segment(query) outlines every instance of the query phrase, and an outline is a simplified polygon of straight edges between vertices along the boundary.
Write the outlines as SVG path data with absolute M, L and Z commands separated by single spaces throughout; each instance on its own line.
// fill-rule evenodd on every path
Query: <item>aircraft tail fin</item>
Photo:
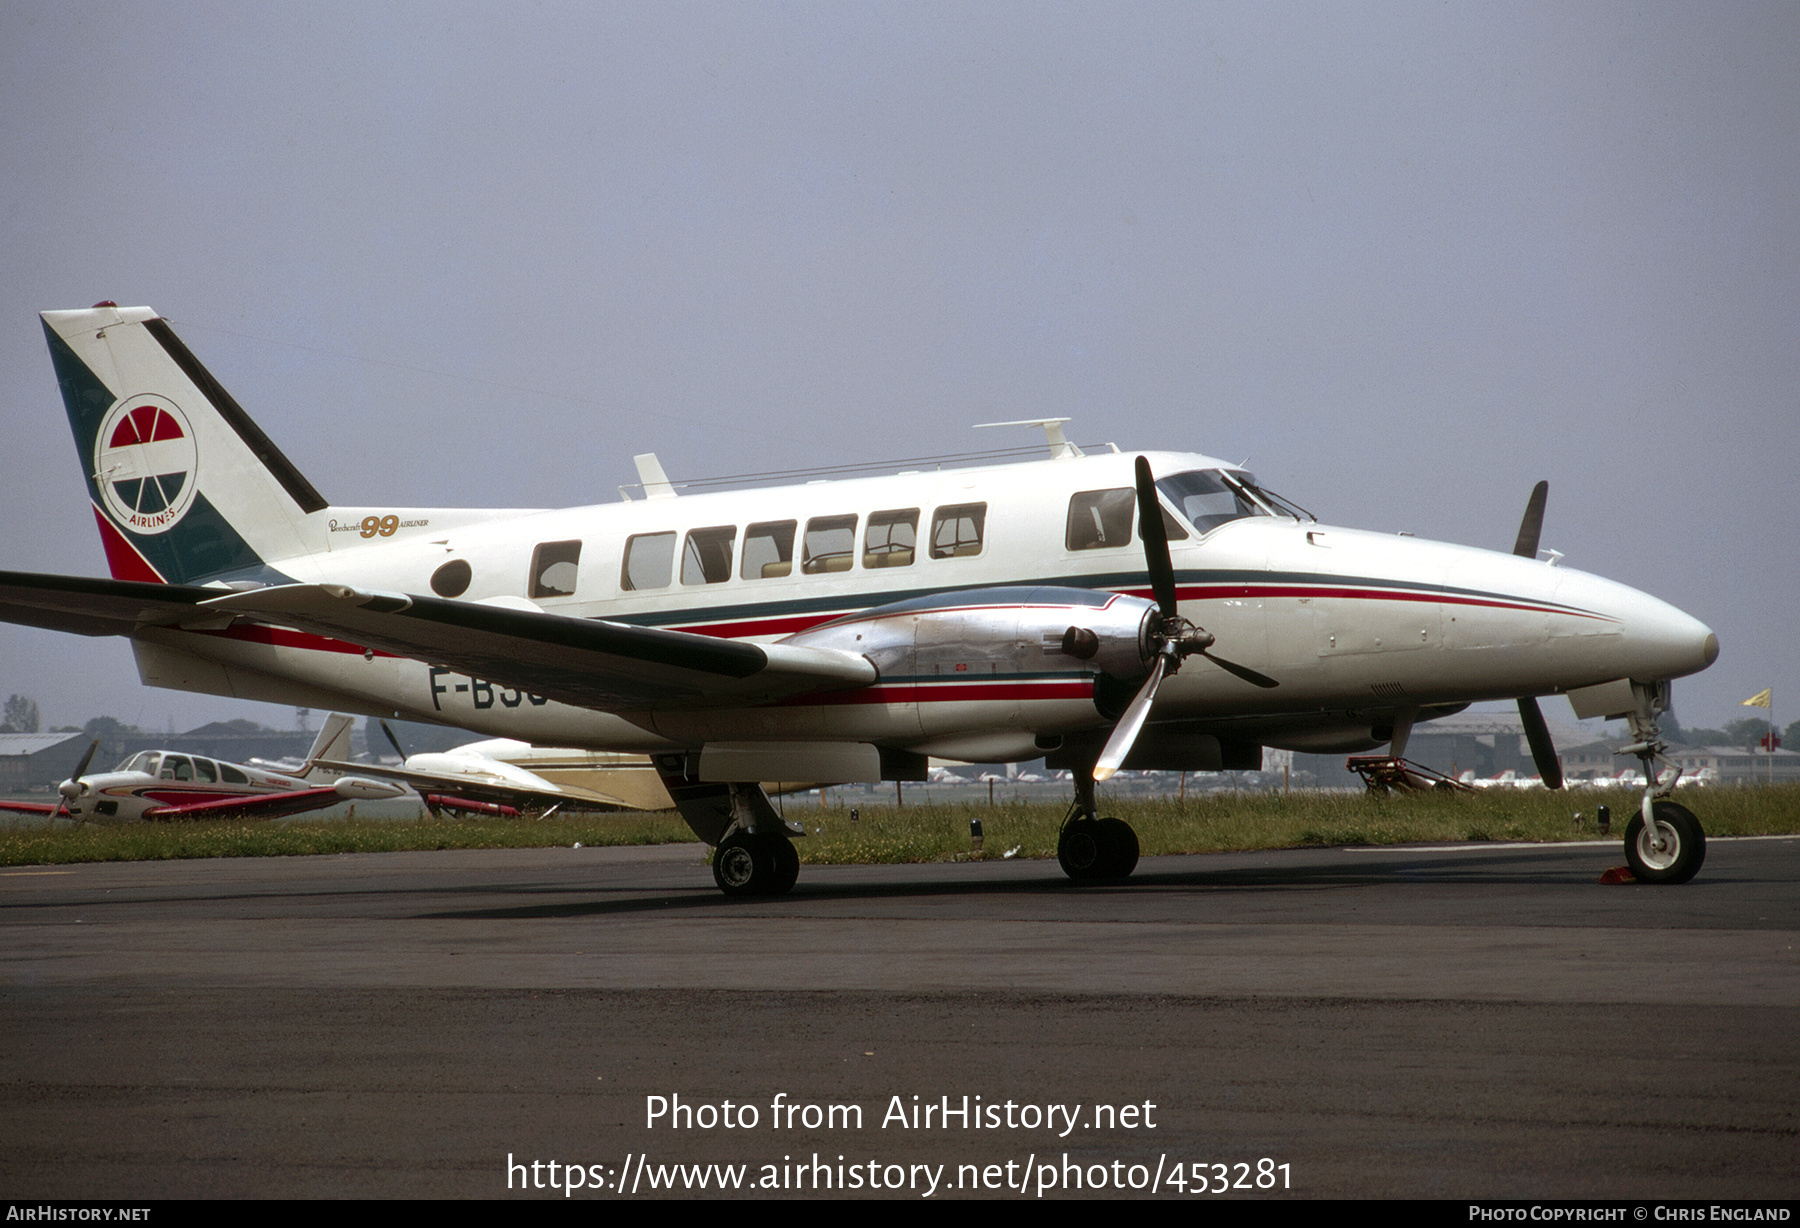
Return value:
M 340 712 L 331 712 L 326 717 L 309 751 L 301 773 L 302 777 L 310 781 L 335 779 L 340 773 L 319 768 L 318 761 L 325 760 L 347 763 L 351 757 L 351 740 L 354 724 L 354 717 Z
M 107 302 L 88 310 L 42 312 L 46 336 L 113 578 L 189 585 L 209 580 L 282 580 L 264 561 L 308 553 L 307 519 L 328 504 L 177 337 L 166 321 L 148 307 L 119 308 Z

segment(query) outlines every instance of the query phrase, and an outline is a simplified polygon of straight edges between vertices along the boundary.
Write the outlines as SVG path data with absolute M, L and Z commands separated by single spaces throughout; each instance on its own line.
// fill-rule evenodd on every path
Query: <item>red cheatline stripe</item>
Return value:
M 1330 597 L 1370 601 L 1400 601 L 1528 611 L 1616 621 L 1599 614 L 1519 599 L 1510 600 L 1451 594 L 1438 591 L 1419 591 L 1333 586 L 1223 584 L 1182 586 L 1177 591 L 1180 600 L 1198 601 L 1231 598 L 1269 598 Z M 853 609 L 831 613 L 777 616 L 711 624 L 699 623 L 677 626 L 670 629 L 716 637 L 736 638 L 795 633 L 850 614 Z M 1154 599 L 1149 588 L 1127 588 L 1116 591 L 1129 595 Z M 925 613 L 929 610 L 912 610 L 908 615 Z
M 1282 585 L 1222 585 L 1177 590 L 1182 598 L 1200 599 L 1230 597 L 1330 597 L 1366 600 L 1417 602 L 1531 611 L 1615 621 L 1595 613 L 1523 599 L 1502 599 L 1452 594 L 1439 591 L 1422 591 L 1344 587 Z
M 840 613 L 817 614 L 786 616 L 726 623 L 704 624 L 674 627 L 669 629 L 718 638 L 741 638 L 777 634 L 793 634 L 839 617 Z

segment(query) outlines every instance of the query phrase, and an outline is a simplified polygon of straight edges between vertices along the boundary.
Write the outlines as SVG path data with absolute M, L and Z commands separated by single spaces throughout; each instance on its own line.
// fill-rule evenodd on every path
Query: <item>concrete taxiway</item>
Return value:
M 1618 845 L 1325 850 L 1147 859 L 1127 886 L 1075 888 L 1048 862 L 806 868 L 791 897 L 737 902 L 718 896 L 695 846 L 420 853 L 25 868 L 0 872 L 0 1177 L 13 1198 L 367 1194 L 458 1197 L 546 1194 L 547 1162 L 581 1167 L 582 1197 L 645 1196 L 678 1165 L 746 1165 L 742 1195 L 805 1193 L 858 1165 L 909 1198 L 940 1164 L 934 1197 L 1057 1194 L 1140 1194 L 1209 1199 L 1215 1192 L 1436 1197 L 1793 1197 L 1800 1185 L 1800 1062 L 1791 1038 L 1800 1020 L 1800 839 L 1713 841 L 1701 876 L 1684 888 L 1598 885 Z M 918 1126 L 894 1118 L 923 1105 L 1001 1109 L 1010 1102 L 1012 1121 L 977 1129 L 955 1115 Z M 715 1112 L 713 1125 L 648 1121 L 650 1106 L 674 1099 Z M 835 1121 L 771 1123 L 794 1104 L 845 1108 Z

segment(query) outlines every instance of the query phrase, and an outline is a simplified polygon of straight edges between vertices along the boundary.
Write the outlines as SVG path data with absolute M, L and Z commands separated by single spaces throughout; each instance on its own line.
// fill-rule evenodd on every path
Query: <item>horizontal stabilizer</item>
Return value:
M 142 582 L 0 571 L 0 621 L 92 636 L 129 635 L 140 625 L 174 625 L 219 619 L 218 613 L 203 608 L 201 603 L 219 596 L 222 589 Z

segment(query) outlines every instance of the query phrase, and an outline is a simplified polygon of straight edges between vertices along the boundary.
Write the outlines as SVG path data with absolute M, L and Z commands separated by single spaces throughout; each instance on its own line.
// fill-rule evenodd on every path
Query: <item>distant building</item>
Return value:
M 85 733 L 56 732 L 40 734 L 0 733 L 0 793 L 18 793 L 54 786 L 69 777 L 91 740 Z
M 142 749 L 159 749 L 172 750 L 240 763 L 256 758 L 275 760 L 286 758 L 298 760 L 304 759 L 315 737 L 314 733 L 302 731 L 282 731 L 263 728 L 248 720 L 213 722 L 177 735 L 144 734 Z
M 1800 783 L 1800 753 L 1780 748 L 1771 753 L 1760 748 L 1753 751 L 1738 747 L 1706 746 L 1672 746 L 1666 757 L 1681 768 L 1684 776 L 1698 776 L 1704 771 L 1711 771 L 1720 784 Z

